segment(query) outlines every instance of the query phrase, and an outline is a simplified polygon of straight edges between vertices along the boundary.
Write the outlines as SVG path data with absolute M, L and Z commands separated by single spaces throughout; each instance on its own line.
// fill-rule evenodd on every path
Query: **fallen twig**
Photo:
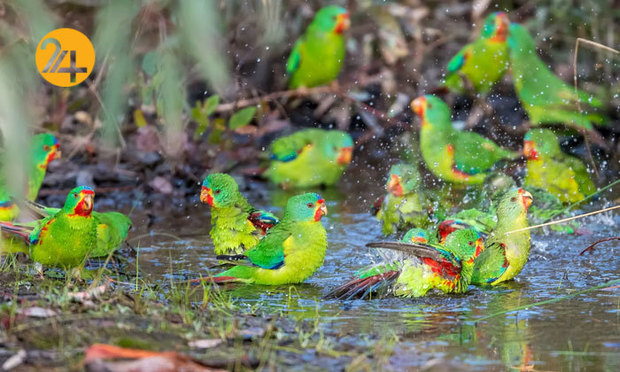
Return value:
M 355 99 L 350 96 L 336 85 L 328 85 L 311 88 L 301 88 L 297 89 L 273 92 L 268 94 L 251 98 L 238 100 L 233 102 L 220 104 L 214 111 L 220 113 L 243 108 L 245 107 L 259 104 L 263 102 L 271 102 L 282 98 L 303 97 L 315 94 L 333 94 L 349 102 L 354 105 L 359 109 L 365 111 L 388 124 L 384 127 L 401 126 L 406 128 L 411 127 L 411 123 L 401 121 L 389 117 L 388 113 L 378 110 L 373 107 L 366 104 Z
M 610 237 L 608 238 L 600 239 L 596 241 L 579 253 L 579 255 L 583 255 L 586 251 L 593 250 L 594 247 L 599 244 L 605 242 L 615 240 L 620 240 L 620 237 Z

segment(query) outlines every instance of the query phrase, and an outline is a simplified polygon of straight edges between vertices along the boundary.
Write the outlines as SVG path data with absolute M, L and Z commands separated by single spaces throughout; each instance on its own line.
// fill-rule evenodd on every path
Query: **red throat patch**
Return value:
M 316 208 L 314 216 L 314 221 L 320 221 L 322 217 L 323 216 L 327 214 L 327 210 L 324 199 L 318 199 L 316 203 Z
M 92 191 L 88 190 L 81 191 L 82 199 L 78 203 L 75 208 L 75 213 L 73 214 L 80 216 L 85 217 L 90 215 L 93 209 L 94 201 L 93 202 L 94 194 Z
M 211 189 L 204 186 L 202 186 L 201 191 L 200 198 L 201 202 L 206 203 L 212 207 L 214 206 L 214 202 L 213 197 L 211 191 Z
M 334 31 L 337 34 L 341 34 L 350 27 L 350 20 L 348 12 L 343 14 L 339 14 L 337 17 L 337 22 Z

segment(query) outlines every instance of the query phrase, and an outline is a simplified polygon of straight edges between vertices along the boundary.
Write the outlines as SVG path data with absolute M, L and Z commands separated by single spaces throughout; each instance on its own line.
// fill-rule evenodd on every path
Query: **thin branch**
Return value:
M 586 251 L 593 250 L 593 248 L 597 245 L 601 243 L 610 241 L 615 240 L 620 240 L 620 237 L 611 237 L 609 238 L 599 239 L 580 252 L 579 255 L 583 255 Z

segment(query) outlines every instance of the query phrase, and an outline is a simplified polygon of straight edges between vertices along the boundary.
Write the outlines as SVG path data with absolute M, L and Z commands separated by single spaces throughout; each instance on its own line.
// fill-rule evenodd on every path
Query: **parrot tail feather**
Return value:
M 238 278 L 229 276 L 218 276 L 214 277 L 205 277 L 201 278 L 193 279 L 188 282 L 191 284 L 197 284 L 203 282 L 207 282 L 217 284 L 224 284 L 229 283 L 242 282 L 242 280 Z
M 14 225 L 13 223 L 7 222 L 0 222 L 0 229 L 1 231 L 17 237 L 23 239 L 26 243 L 30 244 L 30 234 L 33 229 L 26 227 L 18 225 Z
M 394 270 L 371 276 L 350 281 L 336 288 L 328 293 L 324 298 L 332 298 L 344 300 L 349 300 L 354 298 L 367 299 L 374 293 L 381 291 L 387 291 L 392 283 L 399 277 L 400 273 L 401 272 Z

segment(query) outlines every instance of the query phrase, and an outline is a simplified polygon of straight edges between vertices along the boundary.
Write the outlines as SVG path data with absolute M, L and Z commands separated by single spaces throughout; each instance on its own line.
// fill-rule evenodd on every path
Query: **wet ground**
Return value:
M 531 255 L 527 265 L 515 281 L 493 288 L 470 287 L 468 294 L 454 296 L 432 295 L 422 299 L 388 299 L 343 301 L 321 299 L 330 289 L 348 279 L 360 266 L 373 262 L 377 256 L 363 245 L 370 241 L 381 239 L 380 227 L 368 212 L 368 207 L 381 189 L 381 181 L 375 177 L 354 177 L 358 173 L 354 167 L 336 190 L 319 191 L 327 199 L 329 214 L 323 221 L 328 233 L 329 246 L 324 266 L 306 283 L 292 287 L 274 288 L 255 286 L 232 287 L 230 292 L 243 310 L 265 314 L 280 314 L 283 318 L 312 324 L 308 339 L 322 338 L 332 352 L 321 352 L 314 343 L 308 348 L 300 341 L 295 352 L 280 350 L 276 355 L 276 364 L 295 369 L 306 369 L 309 363 L 318 368 L 367 368 L 370 359 L 374 366 L 387 369 L 472 370 L 620 370 L 620 261 L 616 258 L 620 248 L 618 241 L 602 244 L 592 253 L 578 254 L 596 239 L 619 235 L 620 215 L 609 213 L 583 219 L 580 225 L 590 233 L 580 236 L 549 233 L 542 229 L 533 230 Z M 209 210 L 197 202 L 188 218 L 162 218 L 152 226 L 151 237 L 145 238 L 142 229 L 133 232 L 132 245 L 139 245 L 140 274 L 152 280 L 166 281 L 208 272 L 208 267 L 216 263 L 207 233 L 209 228 Z M 264 184 L 250 180 L 244 187 L 256 207 L 282 206 L 290 194 L 266 188 Z M 133 217 L 139 227 L 148 219 L 136 213 Z M 603 207 L 603 200 L 584 208 L 591 210 Z M 180 238 L 157 235 L 152 232 L 173 233 Z M 297 329 L 293 338 L 303 338 L 304 334 Z M 601 284 L 604 289 L 588 290 Z M 357 350 L 352 356 L 347 350 Z

